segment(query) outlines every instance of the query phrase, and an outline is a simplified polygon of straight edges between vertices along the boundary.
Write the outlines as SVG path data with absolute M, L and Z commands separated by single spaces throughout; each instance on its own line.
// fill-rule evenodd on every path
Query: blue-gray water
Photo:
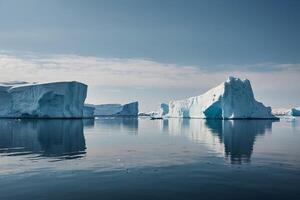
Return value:
M 238 120 L 232 121 L 189 119 L 150 120 L 146 119 L 104 118 L 93 120 L 0 120 L 0 200 L 71 199 L 175 199 L 300 199 L 300 118 L 292 121 L 283 119 L 279 122 L 267 120 Z

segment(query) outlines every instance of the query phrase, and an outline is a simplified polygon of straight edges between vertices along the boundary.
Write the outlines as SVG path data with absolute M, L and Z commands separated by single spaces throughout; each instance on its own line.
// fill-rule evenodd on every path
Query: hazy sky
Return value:
M 278 0 L 247 0 L 211 0 L 207 1 L 177 0 L 76 0 L 0 0 L 0 81 L 38 81 L 77 80 L 89 84 L 88 103 L 123 103 L 134 100 L 140 100 L 141 110 L 152 110 L 161 102 L 200 94 L 223 81 L 230 75 L 234 75 L 251 79 L 256 98 L 268 105 L 279 107 L 300 106 L 300 38 L 300 1 Z

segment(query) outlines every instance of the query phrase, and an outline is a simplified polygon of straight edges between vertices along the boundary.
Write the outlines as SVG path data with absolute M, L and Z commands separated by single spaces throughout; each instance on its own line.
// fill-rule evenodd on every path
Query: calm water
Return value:
M 300 118 L 293 121 L 283 119 L 279 122 L 264 120 L 240 120 L 232 121 L 189 119 L 173 119 L 152 121 L 148 119 L 103 118 L 94 120 L 0 120 L 0 200 L 69 199 L 201 199 L 300 199 Z

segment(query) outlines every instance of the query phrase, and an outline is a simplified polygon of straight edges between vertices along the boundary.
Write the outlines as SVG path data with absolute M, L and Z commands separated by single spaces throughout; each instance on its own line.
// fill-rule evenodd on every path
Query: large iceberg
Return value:
M 246 79 L 244 80 L 238 79 L 240 78 L 229 77 L 227 81 L 199 96 L 193 97 L 187 99 L 174 101 L 169 101 L 169 117 L 196 118 L 204 118 L 227 119 L 240 119 L 251 118 L 267 118 L 272 119 L 276 118 L 271 112 L 271 108 L 265 106 L 261 103 L 255 100 L 250 81 Z
M 73 81 L 71 82 L 59 82 L 36 84 L 38 83 L 30 84 L 26 83 L 4 84 L 0 84 L 0 117 L 5 118 L 83 118 L 83 113 L 84 103 L 87 93 L 87 85 Z
M 86 104 L 86 106 L 93 107 L 95 108 L 94 115 L 97 116 L 118 116 L 137 117 L 138 115 L 139 110 L 138 107 L 138 102 L 131 102 L 133 103 L 123 104 L 125 105 L 117 104 L 102 104 L 100 105 Z

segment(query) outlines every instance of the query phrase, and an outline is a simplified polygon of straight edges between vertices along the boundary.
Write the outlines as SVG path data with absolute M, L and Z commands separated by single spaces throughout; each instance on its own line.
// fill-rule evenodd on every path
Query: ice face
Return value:
M 138 109 L 138 102 L 131 102 L 133 103 L 123 104 L 125 105 L 117 104 L 100 104 L 102 105 L 85 104 L 88 106 L 93 107 L 95 108 L 94 115 L 97 116 L 132 116 L 137 117 L 138 115 L 139 110 Z
M 138 102 L 133 102 L 131 103 L 125 104 L 122 106 L 122 110 L 120 112 L 116 113 L 116 115 L 121 116 L 138 116 L 138 111 L 139 113 L 138 106 Z
M 160 116 L 164 116 L 169 113 L 169 105 L 165 103 L 161 103 L 160 105 L 160 109 L 158 113 L 159 113 Z
M 199 96 L 189 98 L 184 100 L 170 101 L 169 104 L 169 112 L 168 116 L 171 117 L 196 118 L 209 118 L 226 119 L 249 118 L 277 118 L 271 114 L 271 107 L 266 107 L 261 103 L 255 100 L 251 85 L 249 80 L 242 80 L 238 78 L 230 77 L 229 76 L 228 80 L 216 87 Z
M 85 104 L 83 112 L 83 117 L 86 118 L 94 118 L 94 114 L 95 108 L 90 106 L 86 106 Z
M 87 93 L 87 85 L 78 82 L 72 81 L 74 82 L 58 82 L 38 84 L 27 84 L 5 85 L 0 85 L 0 117 L 9 118 L 83 118 L 83 109 L 84 103 Z

